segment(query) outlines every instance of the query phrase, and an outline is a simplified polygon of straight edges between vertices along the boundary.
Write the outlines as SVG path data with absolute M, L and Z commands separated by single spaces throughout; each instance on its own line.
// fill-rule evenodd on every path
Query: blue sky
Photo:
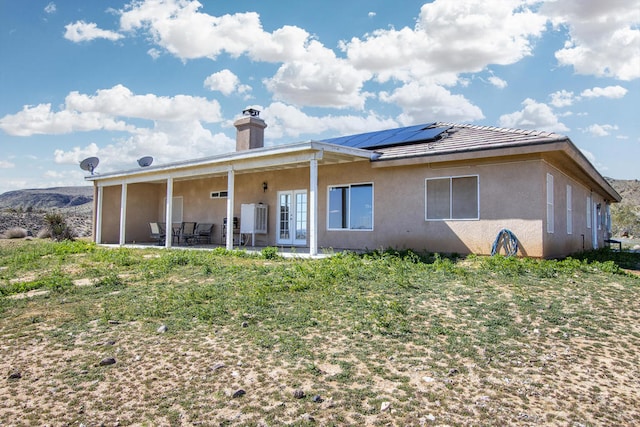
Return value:
M 85 184 L 78 162 L 92 155 L 101 159 L 97 172 L 136 168 L 136 159 L 151 154 L 157 164 L 224 153 L 234 150 L 234 121 L 247 106 L 257 108 L 268 125 L 265 134 L 267 146 L 437 121 L 553 131 L 569 136 L 603 175 L 621 179 L 640 179 L 640 0 L 438 0 L 430 2 L 412 0 L 288 1 L 265 0 L 225 1 L 156 0 L 120 1 L 20 1 L 0 0 L 0 193 L 11 190 Z

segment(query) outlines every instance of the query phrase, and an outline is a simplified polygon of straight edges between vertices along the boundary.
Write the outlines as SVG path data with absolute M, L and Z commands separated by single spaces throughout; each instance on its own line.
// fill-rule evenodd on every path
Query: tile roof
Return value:
M 508 129 L 495 127 L 437 122 L 435 126 L 448 129 L 435 139 L 408 144 L 397 144 L 393 146 L 378 148 L 374 150 L 381 154 L 378 160 L 388 160 L 412 157 L 427 156 L 493 149 L 549 143 L 569 140 L 566 136 L 550 132 L 545 132 L 530 130 Z

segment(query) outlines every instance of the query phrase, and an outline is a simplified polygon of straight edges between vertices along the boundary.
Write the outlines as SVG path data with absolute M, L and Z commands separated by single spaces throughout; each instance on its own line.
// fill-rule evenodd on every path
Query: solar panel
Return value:
M 426 141 L 435 139 L 442 133 L 450 128 L 450 126 L 440 127 L 432 127 L 436 123 L 430 123 L 405 127 L 365 133 L 334 138 L 323 140 L 325 142 L 355 148 L 369 149 L 421 141 Z

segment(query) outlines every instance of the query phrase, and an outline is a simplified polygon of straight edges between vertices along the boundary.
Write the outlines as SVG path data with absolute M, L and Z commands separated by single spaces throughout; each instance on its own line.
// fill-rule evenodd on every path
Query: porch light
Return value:
M 268 185 L 266 181 L 262 183 L 263 192 L 266 192 L 268 188 Z

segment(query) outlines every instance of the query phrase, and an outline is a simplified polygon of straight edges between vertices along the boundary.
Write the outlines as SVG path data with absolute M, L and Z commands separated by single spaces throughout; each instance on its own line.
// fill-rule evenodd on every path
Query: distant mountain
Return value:
M 605 178 L 609 183 L 622 197 L 621 205 L 629 205 L 635 207 L 640 207 L 640 180 L 619 180 L 611 178 Z
M 11 191 L 0 194 L 0 209 L 21 209 L 25 210 L 29 208 L 39 210 L 59 209 L 84 207 L 90 207 L 93 200 L 93 186 L 78 186 L 76 187 L 59 187 L 44 189 L 30 189 Z

